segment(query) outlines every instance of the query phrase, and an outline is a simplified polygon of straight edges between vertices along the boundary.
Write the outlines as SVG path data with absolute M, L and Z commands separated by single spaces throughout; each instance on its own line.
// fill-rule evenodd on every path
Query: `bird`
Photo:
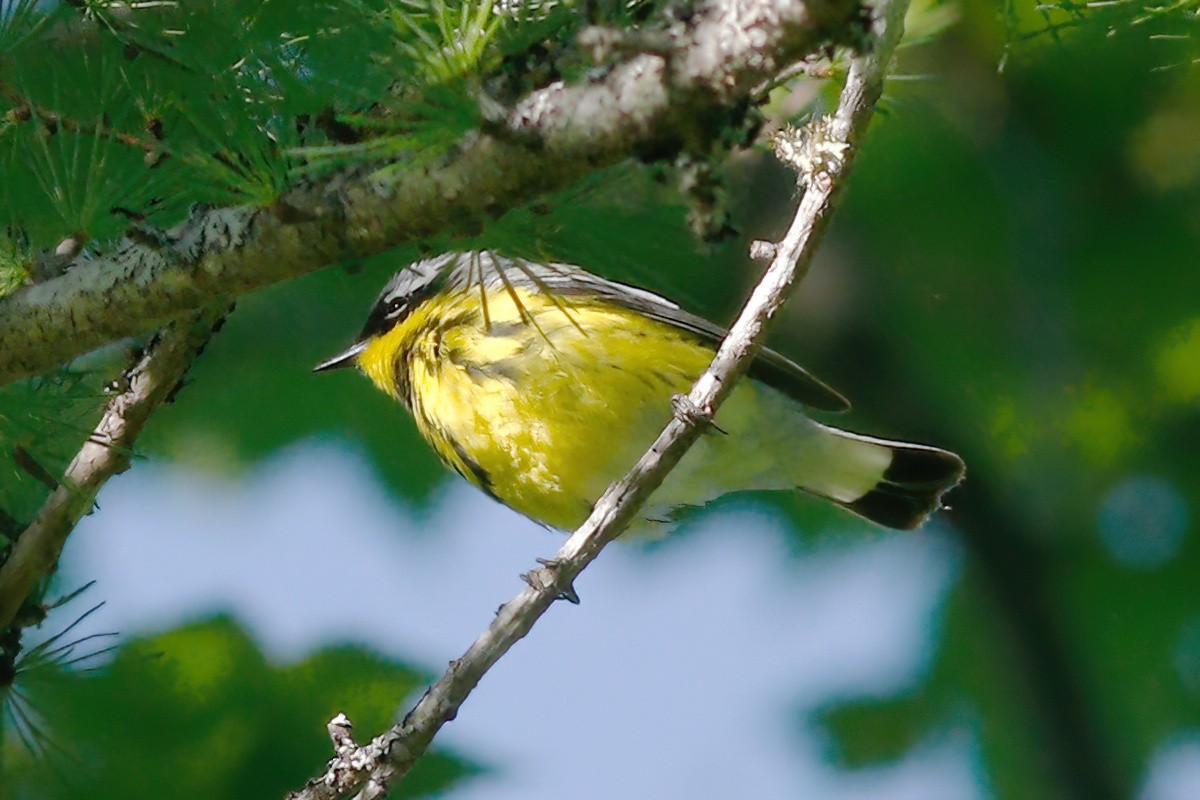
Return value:
M 354 366 L 409 411 L 419 431 L 446 465 L 491 497 L 545 526 L 570 531 L 581 525 L 607 487 L 627 472 L 674 415 L 673 398 L 687 392 L 710 363 L 727 330 L 648 290 L 602 278 L 574 265 L 513 258 L 488 251 L 453 252 L 412 263 L 395 274 L 380 293 L 353 345 L 313 368 L 319 372 Z M 943 495 L 963 479 L 966 467 L 958 455 L 938 447 L 874 437 L 836 428 L 813 419 L 811 413 L 848 411 L 849 403 L 841 394 L 777 351 L 763 348 L 705 431 L 651 497 L 636 528 L 652 537 L 655 523 L 676 520 L 679 509 L 701 506 L 729 493 L 758 490 L 799 490 L 826 499 L 880 526 L 897 529 L 915 529 L 942 506 Z

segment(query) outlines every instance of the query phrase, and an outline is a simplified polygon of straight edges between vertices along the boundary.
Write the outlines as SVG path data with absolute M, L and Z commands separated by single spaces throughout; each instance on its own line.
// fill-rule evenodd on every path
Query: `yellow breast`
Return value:
M 687 389 L 712 358 L 712 351 L 682 331 L 626 310 L 586 299 L 569 301 L 519 289 L 489 293 L 485 304 L 477 288 L 429 300 L 389 332 L 372 341 L 358 360 L 363 370 L 377 385 L 408 405 L 419 428 L 446 463 L 476 485 L 522 513 L 551 526 L 569 529 L 581 522 L 602 490 L 631 466 L 670 417 L 670 395 Z

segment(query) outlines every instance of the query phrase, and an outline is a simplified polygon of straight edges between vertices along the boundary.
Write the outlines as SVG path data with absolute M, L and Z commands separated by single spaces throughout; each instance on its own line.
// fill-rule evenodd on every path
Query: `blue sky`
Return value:
M 958 576 L 961 554 L 946 531 L 869 535 L 794 554 L 770 512 L 750 506 L 704 516 L 692 533 L 649 549 L 617 543 L 577 581 L 583 605 L 558 604 L 490 674 L 438 740 L 497 767 L 451 793 L 455 800 L 526 800 L 530 797 L 570 796 L 575 800 L 653 797 L 817 797 L 832 800 L 972 800 L 989 796 L 968 717 L 956 728 L 937 731 L 897 763 L 845 773 L 829 765 L 830 742 L 805 722 L 807 711 L 837 698 L 888 696 L 920 683 L 932 663 L 944 598 Z M 351 447 L 330 443 L 310 443 L 287 450 L 239 479 L 143 463 L 104 490 L 100 512 L 85 520 L 67 547 L 64 569 L 74 581 L 96 578 L 107 604 L 98 625 L 130 635 L 157 631 L 220 611 L 232 613 L 252 632 L 272 659 L 286 663 L 331 642 L 357 642 L 433 670 L 461 653 L 500 604 L 522 588 L 517 575 L 556 549 L 561 539 L 501 507 L 458 480 L 449 480 L 430 511 L 416 512 L 391 498 Z M 1167 743 L 1143 795 L 1150 800 L 1175 800 L 1200 784 L 1200 746 L 1187 741 Z

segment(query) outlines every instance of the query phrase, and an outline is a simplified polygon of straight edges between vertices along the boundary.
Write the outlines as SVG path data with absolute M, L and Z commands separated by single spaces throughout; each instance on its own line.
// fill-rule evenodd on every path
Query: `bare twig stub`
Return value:
M 41 372 L 112 341 L 148 332 L 220 295 L 235 297 L 258 287 L 427 237 L 475 230 L 483 222 L 636 153 L 665 154 L 709 146 L 714 120 L 735 108 L 776 71 L 848 31 L 859 0 L 757 0 L 733 3 L 707 0 L 683 21 L 667 26 L 654 52 L 634 52 L 597 78 L 575 85 L 558 82 L 527 95 L 497 126 L 465 136 L 444 157 L 418 169 L 380 172 L 378 163 L 345 170 L 328 179 L 299 182 L 268 208 L 234 207 L 197 213 L 170 231 L 165 242 L 146 242 L 132 236 L 99 257 L 81 261 L 60 277 L 24 288 L 0 301 L 0 384 Z
M 355 747 L 331 761 L 328 770 L 292 796 L 290 800 L 330 800 L 356 792 L 360 800 L 384 796 L 390 784 L 402 777 L 423 754 L 442 725 L 456 716 L 458 709 L 489 668 L 531 630 L 537 619 L 559 598 L 573 596 L 573 579 L 633 520 L 641 507 L 704 429 L 758 349 L 766 325 L 807 270 L 834 209 L 834 203 L 882 90 L 884 73 L 902 33 L 907 0 L 891 0 L 881 5 L 874 50 L 853 60 L 835 115 L 819 124 L 816 157 L 810 159 L 815 171 L 801 177 L 805 190 L 791 228 L 773 250 L 771 263 L 712 362 L 687 396 L 676 401 L 677 415 L 630 472 L 606 491 L 585 523 L 570 537 L 552 561 L 544 562 L 525 577 L 530 586 L 500 608 L 493 622 L 427 691 L 402 721 L 364 747 Z
M 77 524 L 91 510 L 96 495 L 108 479 L 129 467 L 134 443 L 152 411 L 171 396 L 196 356 L 210 337 L 224 310 L 207 310 L 173 324 L 148 345 L 139 360 L 124 376 L 124 386 L 110 398 L 100 421 L 71 462 L 58 485 L 46 500 L 35 519 L 19 536 L 8 559 L 0 568 L 0 630 L 7 628 L 39 579 L 53 571 L 66 540 Z

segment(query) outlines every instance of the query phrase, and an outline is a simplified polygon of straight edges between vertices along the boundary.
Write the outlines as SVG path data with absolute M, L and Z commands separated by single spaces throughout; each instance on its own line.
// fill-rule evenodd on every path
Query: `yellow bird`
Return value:
M 356 365 L 380 388 L 408 407 L 420 431 L 446 464 L 489 495 L 540 523 L 564 530 L 577 528 L 606 488 L 628 470 L 672 417 L 672 395 L 686 392 L 711 361 L 725 330 L 648 291 L 602 279 L 575 266 L 508 259 L 489 252 L 453 253 L 412 264 L 395 275 L 378 298 L 355 344 L 314 368 L 318 371 Z M 920 525 L 965 474 L 962 459 L 947 450 L 859 435 L 810 420 L 805 410 L 844 411 L 850 406 L 840 394 L 780 354 L 764 348 L 719 411 L 715 430 L 700 438 L 654 494 L 645 513 L 648 519 L 665 519 L 677 507 L 701 505 L 727 493 L 750 490 L 806 490 L 883 526 L 906 529 Z

